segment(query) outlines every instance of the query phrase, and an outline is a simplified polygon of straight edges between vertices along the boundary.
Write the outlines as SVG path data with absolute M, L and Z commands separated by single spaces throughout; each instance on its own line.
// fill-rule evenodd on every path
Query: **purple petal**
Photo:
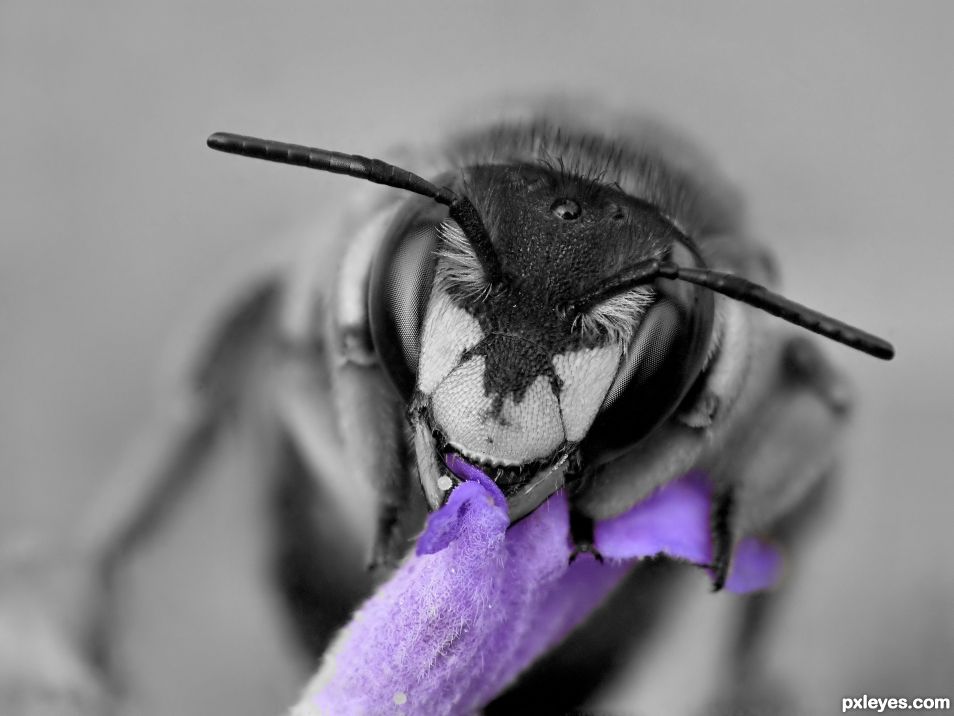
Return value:
M 479 483 L 464 483 L 452 492 L 446 504 L 429 516 L 425 529 L 418 541 L 416 548 L 417 555 L 433 554 L 444 549 L 459 536 L 464 516 L 473 503 L 479 509 L 496 509 L 492 499 L 488 505 L 488 500 L 479 498 L 487 494 L 484 488 Z
M 565 573 L 553 586 L 550 596 L 539 605 L 532 617 L 532 623 L 528 631 L 531 636 L 526 641 L 521 655 L 527 667 L 541 655 L 563 641 L 595 608 L 599 606 L 632 567 L 632 563 L 614 562 L 599 563 L 592 555 L 583 554 L 569 565 Z
M 781 578 L 783 569 L 783 557 L 778 548 L 772 544 L 754 537 L 748 537 L 743 539 L 736 545 L 729 577 L 726 581 L 725 587 L 728 591 L 739 594 L 768 589 L 777 585 Z
M 595 526 L 594 539 L 596 549 L 606 557 L 617 559 L 643 558 L 662 553 L 699 564 L 708 564 L 711 560 L 710 517 L 712 485 L 702 473 L 691 473 L 683 477 L 660 487 L 626 513 L 599 523 Z
M 498 629 L 486 635 L 482 653 L 473 657 L 480 670 L 480 678 L 471 680 L 468 687 L 461 695 L 462 713 L 471 713 L 490 700 L 510 683 L 531 663 L 551 645 L 561 625 L 548 620 L 540 620 L 541 613 L 547 605 L 572 599 L 569 595 L 561 594 L 558 586 L 569 565 L 570 548 L 567 539 L 569 520 L 566 500 L 562 493 L 556 493 L 538 509 L 510 528 L 505 539 L 506 556 L 500 566 L 505 576 L 496 607 L 503 615 Z
M 431 517 L 441 526 L 434 539 L 439 542 L 455 531 L 457 536 L 434 554 L 413 555 L 362 607 L 331 647 L 296 714 L 362 714 L 403 711 L 407 713 L 464 713 L 474 705 L 460 701 L 465 694 L 475 691 L 475 683 L 483 685 L 486 678 L 477 666 L 481 659 L 493 660 L 494 636 L 501 633 L 510 613 L 503 598 L 508 579 L 506 535 L 509 519 L 479 482 L 465 483 L 456 488 L 447 505 Z M 527 565 L 532 572 L 537 565 Z
M 567 636 L 615 587 L 636 558 L 662 553 L 702 565 L 712 562 L 709 526 L 712 486 L 702 474 L 692 474 L 661 487 L 627 513 L 596 525 L 595 544 L 602 554 L 617 561 L 602 564 L 585 554 L 571 565 L 567 500 L 560 491 L 527 517 L 510 528 L 504 495 L 482 471 L 456 455 L 447 455 L 448 467 L 465 482 L 454 489 L 445 506 L 431 515 L 416 552 L 372 597 L 337 638 L 292 716 L 314 716 L 319 713 L 357 714 L 399 711 L 407 713 L 471 713 L 488 702 L 540 656 Z M 781 573 L 781 554 L 771 545 L 749 537 L 738 544 L 726 589 L 742 593 L 775 585 Z
M 449 452 L 444 455 L 444 461 L 449 470 L 459 478 L 466 481 L 475 481 L 484 486 L 498 504 L 505 510 L 507 509 L 507 500 L 496 484 L 488 475 L 479 468 L 466 460 L 457 453 Z

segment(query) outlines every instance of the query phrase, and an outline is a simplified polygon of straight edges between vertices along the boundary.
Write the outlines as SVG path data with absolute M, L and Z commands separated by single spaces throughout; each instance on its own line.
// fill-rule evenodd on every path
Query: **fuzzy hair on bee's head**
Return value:
M 500 264 L 506 291 L 518 299 L 533 301 L 536 307 L 556 308 L 573 303 L 596 283 L 648 258 L 661 258 L 682 235 L 655 207 L 627 195 L 616 187 L 543 164 L 481 165 L 465 168 L 459 189 L 478 210 Z
M 457 136 L 447 150 L 449 164 L 460 166 L 534 164 L 548 168 L 556 174 L 617 188 L 628 196 L 640 199 L 656 207 L 688 235 L 695 237 L 741 232 L 745 229 L 741 197 L 703 153 L 681 135 L 661 123 L 642 117 L 620 119 L 610 127 L 593 125 L 591 117 L 564 105 L 559 110 L 533 115 L 521 121 L 502 122 Z

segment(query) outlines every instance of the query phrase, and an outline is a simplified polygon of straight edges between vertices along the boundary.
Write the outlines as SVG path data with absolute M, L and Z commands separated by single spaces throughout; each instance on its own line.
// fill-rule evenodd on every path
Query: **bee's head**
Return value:
M 380 160 L 234 135 L 215 134 L 208 141 L 215 149 L 351 175 L 414 192 L 437 202 L 412 201 L 384 239 L 374 261 L 368 294 L 373 344 L 398 391 L 408 403 L 421 482 L 432 509 L 440 505 L 455 483 L 477 469 L 494 479 L 508 498 L 512 520 L 527 514 L 569 478 L 634 446 L 673 413 L 699 376 L 713 332 L 713 292 L 721 293 L 878 357 L 890 358 L 894 350 L 885 341 L 781 297 L 740 277 L 708 270 L 692 240 L 655 206 L 626 194 L 618 187 L 547 164 L 472 165 L 438 185 Z
M 701 266 L 701 260 L 675 226 L 650 205 L 598 181 L 540 165 L 472 166 L 448 182 L 458 196 L 465 196 L 479 218 L 483 235 L 475 241 L 467 233 L 468 216 L 457 220 L 415 206 L 385 239 L 371 279 L 372 326 L 376 346 L 397 346 L 382 351 L 394 381 L 412 406 L 412 420 L 418 433 L 417 460 L 428 500 L 436 507 L 457 478 L 462 461 L 479 468 L 496 480 L 510 500 L 512 516 L 518 517 L 535 507 L 573 471 L 633 445 L 673 412 L 699 372 L 711 334 L 713 306 L 712 293 L 691 285 L 662 280 L 626 285 L 618 280 L 647 260 L 678 260 L 682 265 Z

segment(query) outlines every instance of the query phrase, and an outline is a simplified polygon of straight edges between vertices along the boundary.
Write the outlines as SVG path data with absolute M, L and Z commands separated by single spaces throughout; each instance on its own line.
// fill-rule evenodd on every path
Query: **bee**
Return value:
M 733 546 L 741 536 L 759 531 L 790 542 L 822 495 L 852 403 L 851 388 L 808 332 L 883 359 L 894 356 L 888 342 L 772 291 L 779 278 L 769 250 L 749 235 L 735 191 L 693 148 L 656 125 L 637 121 L 609 136 L 588 121 L 565 113 L 483 127 L 452 139 L 414 173 L 382 160 L 227 133 L 210 135 L 208 146 L 224 152 L 336 173 L 391 187 L 343 228 L 318 263 L 338 267 L 330 280 L 310 262 L 291 271 L 270 270 L 248 283 L 210 327 L 177 409 L 154 430 L 148 456 L 118 482 L 76 532 L 88 569 L 103 581 L 166 511 L 179 484 L 189 481 L 230 416 L 254 410 L 266 417 L 268 471 L 274 475 L 274 569 L 295 636 L 317 657 L 334 633 L 410 548 L 428 512 L 438 509 L 461 480 L 460 464 L 487 473 L 504 492 L 512 522 L 529 514 L 560 488 L 570 497 L 572 537 L 579 551 L 592 551 L 592 523 L 624 512 L 658 487 L 694 469 L 705 471 L 717 487 L 711 522 L 716 590 L 725 583 Z M 646 579 L 663 582 L 665 572 L 652 564 L 635 572 L 598 616 L 487 708 L 489 714 L 527 707 L 564 710 L 584 702 L 639 631 L 625 600 L 646 600 Z M 733 658 L 740 675 L 755 673 L 765 599 L 750 600 Z

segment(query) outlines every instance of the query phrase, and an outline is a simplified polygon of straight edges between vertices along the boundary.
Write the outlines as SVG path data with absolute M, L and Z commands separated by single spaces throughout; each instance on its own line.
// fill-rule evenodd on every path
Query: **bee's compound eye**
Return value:
M 562 220 L 571 221 L 579 218 L 582 213 L 582 209 L 579 203 L 573 199 L 565 198 L 559 198 L 551 205 L 550 210 L 553 215 Z
M 638 443 L 672 415 L 696 384 L 709 353 L 714 321 L 714 299 L 711 291 L 687 282 L 660 280 L 653 283 L 655 301 L 643 315 L 601 408 L 581 446 L 585 457 L 595 464 L 615 459 Z M 686 267 L 705 267 L 703 260 L 692 248 L 680 243 L 671 254 L 673 260 Z
M 410 219 L 396 222 L 395 226 L 383 240 L 372 269 L 369 288 L 370 329 L 375 350 L 395 386 L 405 399 L 410 399 L 415 385 L 420 349 L 420 338 L 424 315 L 433 282 L 435 249 L 438 236 L 436 224 L 425 216 L 423 221 L 413 214 Z

